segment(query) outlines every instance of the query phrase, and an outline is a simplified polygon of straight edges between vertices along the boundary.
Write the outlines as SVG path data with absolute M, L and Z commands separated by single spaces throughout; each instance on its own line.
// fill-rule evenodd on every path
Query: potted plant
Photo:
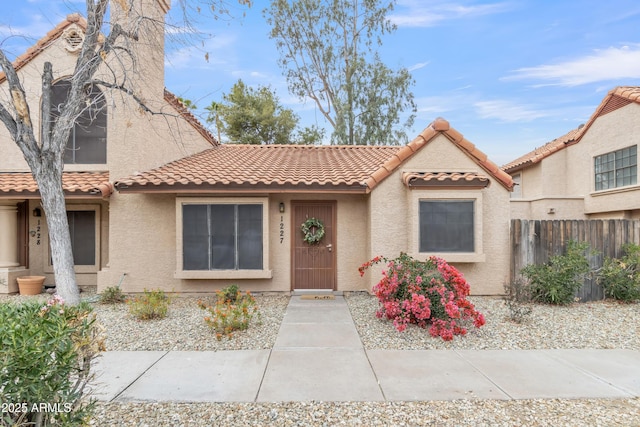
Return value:
M 20 295 L 38 295 L 42 293 L 45 276 L 24 276 L 22 277 L 18 277 L 17 279 L 19 290 Z

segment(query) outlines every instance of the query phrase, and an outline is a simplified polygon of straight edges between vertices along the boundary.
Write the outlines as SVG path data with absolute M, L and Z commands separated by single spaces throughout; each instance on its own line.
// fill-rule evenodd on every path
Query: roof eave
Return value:
M 252 193 L 256 194 L 285 193 L 311 193 L 334 194 L 366 194 L 371 191 L 365 184 L 342 184 L 334 185 L 312 184 L 290 184 L 288 185 L 276 184 L 177 184 L 171 185 L 167 184 L 153 185 L 127 184 L 116 181 L 115 186 L 119 193 L 174 194 L 197 194 L 210 193 L 243 194 Z

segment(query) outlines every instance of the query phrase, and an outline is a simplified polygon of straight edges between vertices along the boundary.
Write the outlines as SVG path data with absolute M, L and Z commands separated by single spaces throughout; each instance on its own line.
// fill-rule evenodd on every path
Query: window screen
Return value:
M 419 212 L 420 230 L 420 252 L 474 252 L 474 200 L 468 200 L 430 200 L 420 202 Z
M 69 164 L 102 164 L 106 162 L 107 107 L 103 95 L 97 87 L 92 86 L 86 97 L 91 101 L 89 106 L 84 109 L 76 120 L 75 125 L 71 131 L 64 155 L 64 163 Z M 67 99 L 70 88 L 70 83 L 67 79 L 53 84 L 51 98 L 52 127 Z
M 263 269 L 263 206 L 259 204 L 216 204 L 206 205 L 184 204 L 183 209 L 183 270 L 216 270 Z
M 96 254 L 95 248 L 96 244 L 95 221 L 95 211 L 68 211 L 67 215 L 69 226 L 74 261 L 74 265 L 96 265 Z

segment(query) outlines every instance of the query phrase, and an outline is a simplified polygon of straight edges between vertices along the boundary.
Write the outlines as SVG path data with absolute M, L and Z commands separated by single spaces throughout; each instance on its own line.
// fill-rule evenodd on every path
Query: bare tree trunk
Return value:
M 56 165 L 56 160 L 50 161 L 44 160 L 34 175 L 38 185 L 49 231 L 49 241 L 55 277 L 56 293 L 62 297 L 66 303 L 73 305 L 78 304 L 80 300 L 78 287 L 76 282 L 72 249 L 61 177 L 62 165 Z

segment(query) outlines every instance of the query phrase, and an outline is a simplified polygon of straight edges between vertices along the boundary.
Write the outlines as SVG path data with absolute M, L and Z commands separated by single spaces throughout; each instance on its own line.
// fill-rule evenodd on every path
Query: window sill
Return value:
M 431 256 L 435 256 L 443 259 L 450 263 L 477 263 L 486 262 L 486 255 L 483 253 L 455 253 L 450 252 L 446 253 L 420 253 L 416 256 L 412 257 L 419 259 L 423 259 L 427 258 Z
M 217 270 L 213 271 L 205 270 L 193 270 L 185 271 L 183 270 L 174 272 L 174 278 L 181 279 L 272 279 L 272 270 Z
M 601 196 L 604 195 L 620 193 L 630 191 L 635 191 L 640 189 L 640 185 L 636 184 L 632 185 L 631 185 L 602 190 L 593 191 L 590 195 L 593 197 Z

